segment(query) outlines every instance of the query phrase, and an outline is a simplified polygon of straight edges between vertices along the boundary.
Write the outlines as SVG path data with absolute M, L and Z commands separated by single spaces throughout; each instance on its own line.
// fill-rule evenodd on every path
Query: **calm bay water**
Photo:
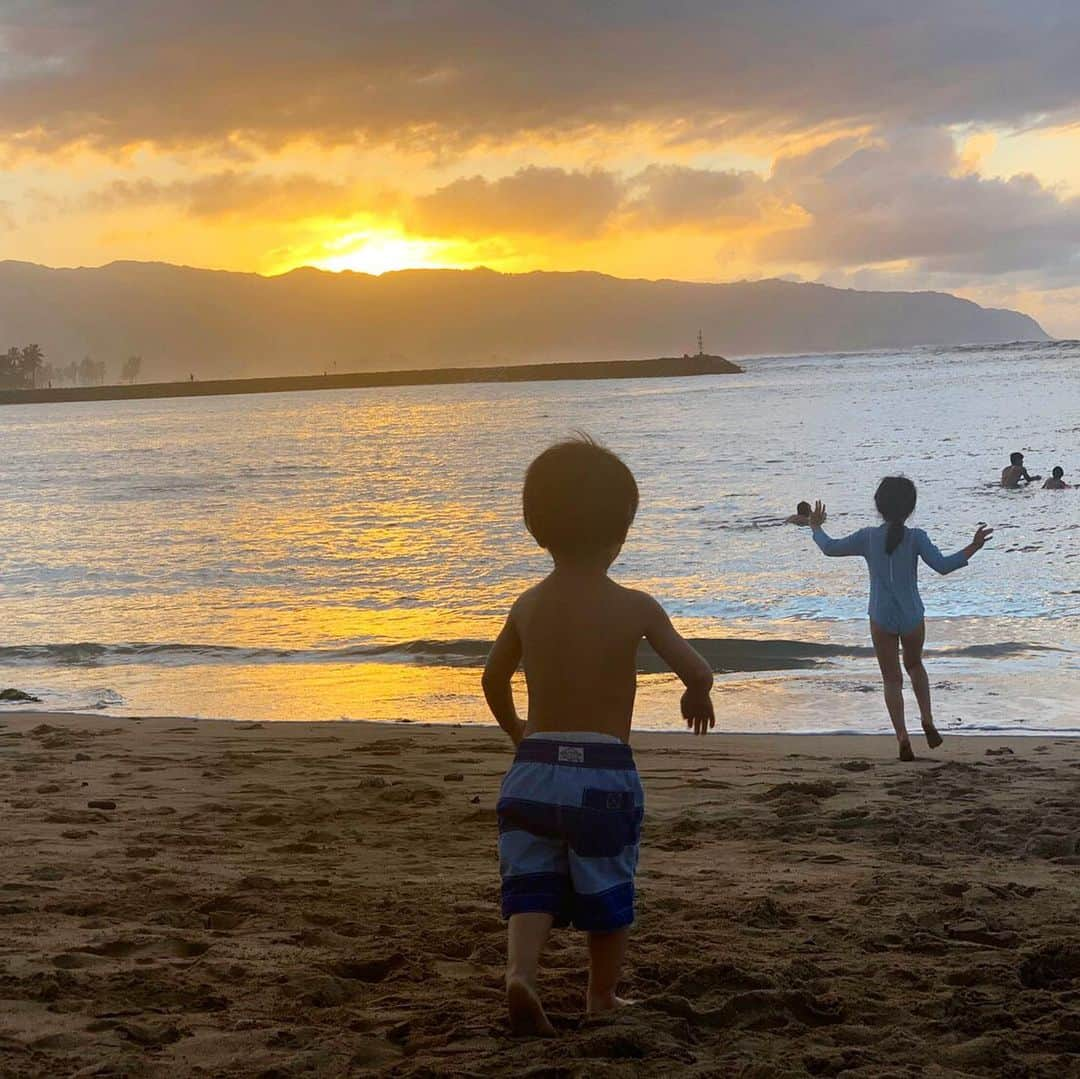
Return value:
M 872 656 L 865 653 L 865 573 L 859 560 L 824 560 L 804 530 L 779 524 L 800 498 L 826 500 L 834 535 L 874 522 L 871 494 L 881 474 L 902 470 L 920 484 L 916 523 L 948 551 L 965 545 L 979 520 L 998 529 L 992 544 L 970 567 L 944 580 L 922 572 L 940 725 L 958 730 L 1080 729 L 1076 692 L 1080 661 L 1080 491 L 1001 491 L 995 481 L 1011 450 L 1023 449 L 1033 472 L 1062 464 L 1070 481 L 1080 481 L 1080 344 L 750 360 L 743 375 L 693 379 L 462 386 L 8 408 L 0 410 L 0 683 L 34 691 L 50 708 L 99 708 L 120 714 L 485 721 L 476 667 L 513 597 L 548 566 L 519 521 L 519 487 L 526 464 L 548 442 L 582 428 L 622 454 L 640 478 L 642 509 L 613 575 L 655 592 L 686 632 L 709 640 L 723 674 L 718 689 L 720 724 L 732 730 L 887 729 Z M 642 726 L 675 726 L 678 692 L 668 675 L 647 674 L 639 699 Z M 765 642 L 734 650 L 727 638 Z

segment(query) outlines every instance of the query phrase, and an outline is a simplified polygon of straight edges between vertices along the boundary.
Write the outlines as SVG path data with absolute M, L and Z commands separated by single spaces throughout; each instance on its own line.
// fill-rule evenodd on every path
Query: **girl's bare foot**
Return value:
M 532 986 L 522 978 L 512 977 L 507 979 L 506 990 L 511 1032 L 515 1036 L 554 1037 L 556 1032 L 547 1017 L 540 1000 Z
M 905 740 L 899 743 L 899 760 L 906 762 L 910 762 L 916 760 L 909 740 Z
M 923 730 L 929 748 L 934 749 L 940 746 L 943 742 L 943 738 L 937 730 L 932 721 L 922 723 Z

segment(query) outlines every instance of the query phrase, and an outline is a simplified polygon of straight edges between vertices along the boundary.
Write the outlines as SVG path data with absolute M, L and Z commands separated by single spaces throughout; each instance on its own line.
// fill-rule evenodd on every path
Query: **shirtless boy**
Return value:
M 810 521 L 811 507 L 809 502 L 801 501 L 797 504 L 796 513 L 786 518 L 785 523 L 806 527 L 810 525 Z
M 585 438 L 555 444 L 534 460 L 525 477 L 523 506 L 526 528 L 554 560 L 553 572 L 517 598 L 488 658 L 482 685 L 491 711 L 518 749 L 503 782 L 497 807 L 503 916 L 508 919 L 507 1001 L 512 1032 L 523 1035 L 553 1036 L 537 990 L 538 961 L 552 926 L 573 925 L 587 934 L 590 967 L 585 1007 L 590 1014 L 610 1011 L 622 1003 L 616 994 L 634 911 L 634 883 L 644 799 L 629 742 L 636 687 L 636 654 L 643 637 L 672 668 L 687 687 L 681 701 L 682 716 L 697 735 L 715 724 L 710 692 L 714 678 L 707 662 L 678 634 L 660 604 L 646 594 L 618 585 L 606 573 L 618 555 L 638 507 L 638 489 L 632 473 L 618 457 Z M 510 681 L 522 660 L 529 697 L 527 722 L 517 716 Z
M 1010 465 L 1003 469 L 1001 476 L 1001 486 L 1007 488 L 1018 488 L 1021 482 L 1030 483 L 1042 477 L 1029 475 L 1024 464 L 1024 455 L 1019 452 L 1015 452 L 1010 455 Z

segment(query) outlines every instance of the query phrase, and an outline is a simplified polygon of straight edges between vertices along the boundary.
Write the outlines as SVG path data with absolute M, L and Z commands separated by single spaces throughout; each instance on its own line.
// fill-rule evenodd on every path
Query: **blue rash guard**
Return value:
M 922 529 L 905 528 L 903 539 L 890 555 L 886 553 L 885 547 L 888 524 L 875 527 L 867 527 L 842 538 L 830 538 L 820 527 L 812 530 L 813 539 L 824 554 L 832 557 L 860 555 L 866 559 L 870 578 L 869 618 L 887 631 L 898 634 L 907 634 L 916 630 L 924 618 L 924 606 L 918 590 L 917 571 L 919 557 L 939 574 L 945 575 L 967 565 L 969 561 L 962 550 L 948 556 L 943 555 Z

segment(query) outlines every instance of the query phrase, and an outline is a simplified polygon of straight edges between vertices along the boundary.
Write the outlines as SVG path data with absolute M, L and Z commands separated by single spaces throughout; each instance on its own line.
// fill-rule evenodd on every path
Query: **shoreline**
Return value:
M 25 705 L 0 707 L 0 729 L 7 718 L 32 716 L 43 722 L 94 718 L 130 722 L 216 724 L 293 728 L 304 725 L 334 727 L 370 727 L 377 731 L 400 730 L 418 730 L 440 732 L 461 730 L 474 733 L 504 734 L 495 721 L 430 721 L 406 719 L 375 719 L 355 717 L 283 719 L 247 717 L 184 715 L 134 715 L 106 709 L 66 710 L 48 710 Z M 753 730 L 722 726 L 718 723 L 708 736 L 741 739 L 834 739 L 857 738 L 894 740 L 893 732 L 844 728 L 812 730 Z M 1017 729 L 940 728 L 940 733 L 947 739 L 1008 741 L 1040 738 L 1051 739 L 1080 739 L 1080 725 L 1071 728 Z M 693 733 L 685 729 L 642 726 L 634 725 L 631 730 L 631 746 L 639 738 L 694 738 Z M 913 737 L 918 737 L 917 715 L 907 723 Z
M 367 388 L 590 380 L 697 377 L 744 372 L 739 366 L 719 356 L 701 355 L 638 360 L 588 361 L 469 367 L 416 369 L 315 375 L 264 377 L 44 389 L 0 390 L 0 405 L 179 398 Z
M 1080 985 L 1080 809 L 1075 798 L 1080 749 L 1076 740 L 982 737 L 947 740 L 944 748 L 909 765 L 897 761 L 892 737 L 638 733 L 633 746 L 648 800 L 625 994 L 640 1003 L 604 1020 L 583 1017 L 584 942 L 574 931 L 557 931 L 546 954 L 540 989 L 559 1036 L 545 1043 L 509 1038 L 501 991 L 506 932 L 498 912 L 495 800 L 512 748 L 500 729 L 354 721 L 275 723 L 21 713 L 0 716 L 0 798 L 8 836 L 0 894 L 5 933 L 0 949 L 0 1073 L 24 1079 L 105 1072 L 165 1079 L 174 1075 L 375 1074 L 404 1077 L 617 1071 L 621 1074 L 885 1074 L 942 1070 L 970 1075 L 1070 1075 L 1080 1046 L 1074 1000 Z
M 142 727 L 152 731 L 164 724 L 187 724 L 209 728 L 219 725 L 226 729 L 256 729 L 268 732 L 296 732 L 308 728 L 345 729 L 359 731 L 364 737 L 385 735 L 391 732 L 414 731 L 435 735 L 462 733 L 470 737 L 488 735 L 504 740 L 508 756 L 514 751 L 509 739 L 496 722 L 437 722 L 408 719 L 389 720 L 356 718 L 279 720 L 181 715 L 127 715 L 96 711 L 52 711 L 30 708 L 26 710 L 0 710 L 0 731 L 12 720 L 20 720 L 19 725 L 93 720 L 130 723 L 133 730 Z M 759 741 L 798 741 L 864 739 L 869 743 L 879 741 L 888 749 L 895 745 L 894 733 L 855 730 L 787 731 L 721 729 L 719 725 L 703 738 L 681 729 L 631 728 L 632 740 L 659 744 L 669 740 L 691 740 L 694 746 L 706 745 L 712 740 Z M 1071 740 L 1072 736 L 1056 731 L 996 732 L 943 730 L 944 736 L 970 742 L 984 741 L 1002 745 L 1014 740 L 1025 742 L 1034 738 Z M 939 764 L 946 762 L 948 754 L 943 750 L 919 759 Z M 916 724 L 908 724 L 914 740 L 920 739 Z

